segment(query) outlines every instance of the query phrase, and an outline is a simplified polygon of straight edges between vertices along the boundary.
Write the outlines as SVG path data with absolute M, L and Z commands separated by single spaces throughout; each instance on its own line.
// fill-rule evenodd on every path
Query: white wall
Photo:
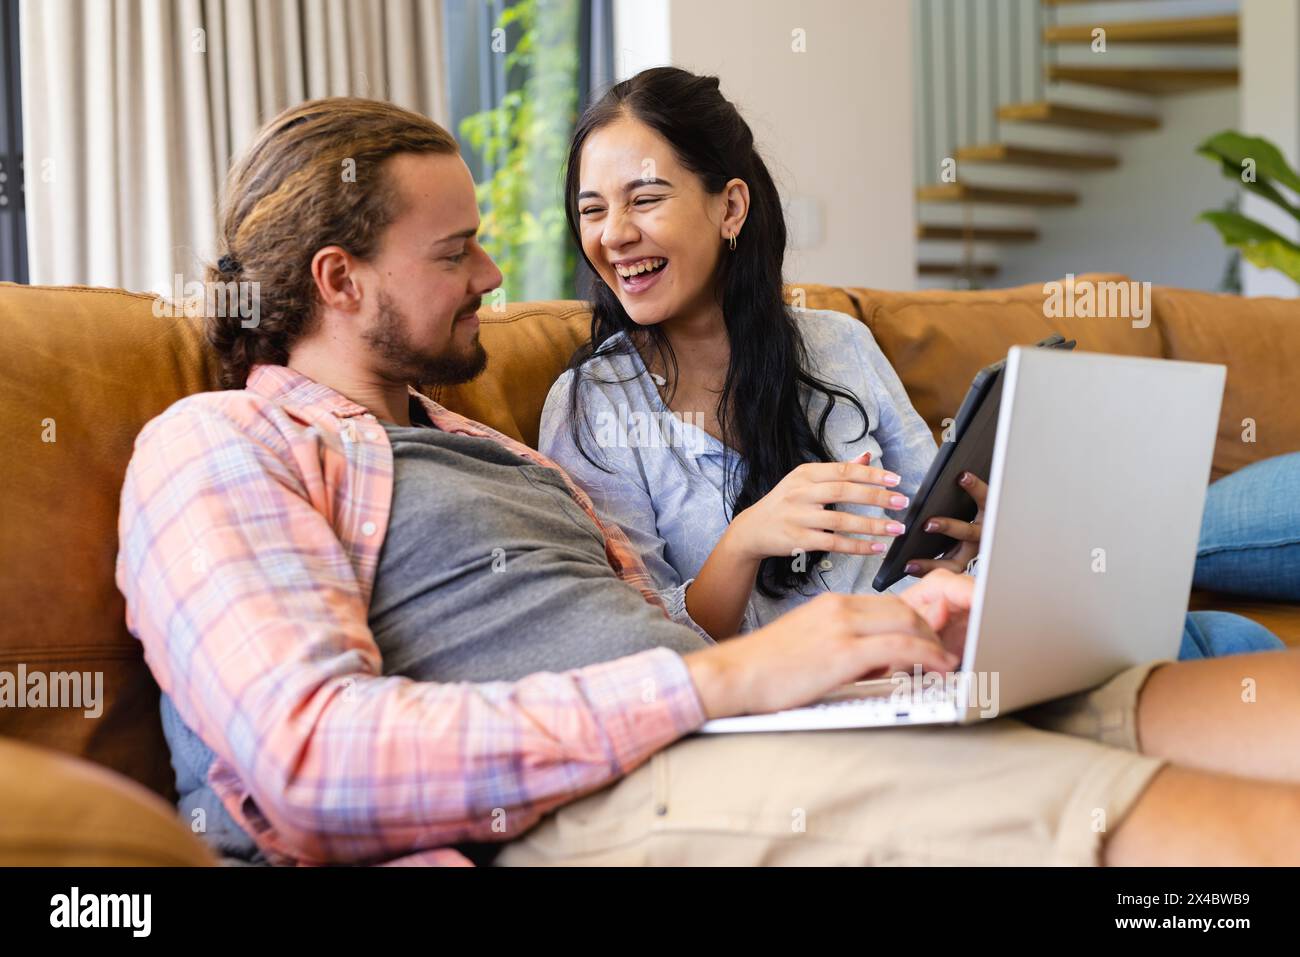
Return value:
M 786 261 L 786 278 L 798 281 L 913 289 L 916 257 L 914 191 L 911 15 L 907 2 L 893 0 L 615 0 L 616 63 L 621 78 L 647 66 L 668 63 L 720 77 L 722 92 L 737 104 L 754 131 L 758 146 L 787 202 L 794 245 Z M 805 52 L 796 52 L 797 30 L 801 31 Z
M 615 59 L 615 79 L 620 80 L 626 79 L 647 68 L 672 63 L 669 23 L 670 8 L 668 0 L 613 0 Z

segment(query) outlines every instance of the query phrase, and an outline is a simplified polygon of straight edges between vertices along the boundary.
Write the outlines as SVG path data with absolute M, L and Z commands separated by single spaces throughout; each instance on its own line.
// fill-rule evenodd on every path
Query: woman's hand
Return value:
M 908 498 L 891 489 L 901 481 L 897 474 L 865 464 L 871 459 L 868 452 L 851 461 L 831 463 L 807 463 L 794 469 L 764 497 L 735 517 L 725 535 L 729 549 L 750 560 L 820 551 L 865 555 L 884 553 L 888 543 L 866 541 L 850 536 L 863 535 L 893 537 L 902 534 L 904 526 L 893 518 L 870 518 L 824 507 L 833 504 L 859 504 L 895 510 L 907 507 Z
M 946 650 L 960 657 L 964 652 L 969 616 L 976 584 L 972 577 L 940 569 L 927 574 L 924 578 L 898 594 L 899 599 L 918 612 L 939 637 Z
M 978 554 L 982 527 L 982 518 L 986 503 L 988 488 L 986 482 L 969 472 L 963 472 L 957 482 L 967 491 L 977 506 L 977 515 L 973 521 L 967 522 L 958 519 L 938 517 L 927 520 L 923 530 L 945 535 L 957 540 L 957 544 L 937 559 L 916 559 L 908 562 L 904 570 L 908 575 L 923 576 L 937 568 L 961 574 Z
M 865 555 L 884 553 L 888 544 L 850 537 L 854 534 L 893 537 L 903 533 L 903 524 L 890 518 L 870 518 L 824 507 L 836 503 L 874 505 L 889 509 L 906 508 L 909 499 L 892 489 L 901 481 L 897 474 L 869 466 L 870 452 L 848 462 L 803 464 L 793 470 L 758 502 L 736 515 L 684 594 L 689 616 L 718 642 L 737 634 L 762 560 L 772 557 L 794 558 L 818 551 Z

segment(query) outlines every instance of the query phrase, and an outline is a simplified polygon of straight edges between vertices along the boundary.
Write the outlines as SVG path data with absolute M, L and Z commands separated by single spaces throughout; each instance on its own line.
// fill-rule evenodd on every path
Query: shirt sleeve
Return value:
M 142 641 L 147 663 L 184 720 L 218 755 L 208 777 L 230 810 L 274 860 L 314 863 L 377 861 L 464 841 L 506 840 L 523 832 L 549 810 L 606 784 L 702 723 L 704 715 L 683 659 L 664 648 L 562 674 L 540 673 L 512 683 L 440 684 L 382 675 L 380 652 L 367 626 L 367 606 L 350 560 L 325 514 L 330 507 L 318 480 L 294 461 L 302 454 L 265 415 L 244 421 L 216 409 L 193 407 L 168 411 L 142 431 L 123 486 L 117 580 L 127 602 L 127 626 Z
M 711 643 L 714 639 L 687 614 L 685 592 L 694 579 L 683 579 L 666 558 L 666 542 L 658 533 L 655 503 L 645 483 L 643 466 L 625 423 L 629 420 L 628 409 L 621 418 L 610 396 L 590 382 L 581 392 L 580 449 L 575 441 L 570 416 L 570 393 L 573 371 L 569 369 L 553 385 L 543 408 L 539 436 L 539 451 L 560 466 L 587 494 L 601 518 L 618 526 L 641 557 L 672 619 L 691 628 Z M 654 450 L 671 455 L 671 449 L 663 448 Z

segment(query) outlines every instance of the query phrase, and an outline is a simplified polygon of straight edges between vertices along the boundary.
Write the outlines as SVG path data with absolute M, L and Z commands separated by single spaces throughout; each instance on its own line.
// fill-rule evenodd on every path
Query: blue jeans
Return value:
M 1300 602 L 1300 452 L 1259 461 L 1213 483 L 1208 490 L 1193 583 L 1198 588 L 1259 599 Z M 1189 612 L 1178 657 L 1182 660 L 1282 649 L 1286 646 L 1264 627 L 1242 616 L 1220 612 Z
M 1196 588 L 1267 600 L 1300 602 L 1300 452 L 1256 462 L 1213 483 L 1208 490 L 1194 577 Z
M 1243 616 L 1219 611 L 1196 611 L 1187 614 L 1178 660 L 1190 660 L 1253 652 L 1282 650 L 1286 645 L 1263 626 Z

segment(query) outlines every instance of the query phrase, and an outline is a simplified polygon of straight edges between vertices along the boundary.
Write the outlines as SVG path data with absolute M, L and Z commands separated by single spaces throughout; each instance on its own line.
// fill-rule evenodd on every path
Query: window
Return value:
M 505 295 L 509 301 L 573 298 L 578 258 L 565 222 L 562 185 L 568 146 L 580 109 L 608 84 L 613 49 L 609 0 L 444 0 L 444 14 L 452 127 L 476 181 L 483 220 L 482 242 L 503 271 Z
M 28 271 L 23 192 L 22 121 L 21 104 L 18 15 L 19 0 L 0 0 L 0 281 L 28 282 Z

